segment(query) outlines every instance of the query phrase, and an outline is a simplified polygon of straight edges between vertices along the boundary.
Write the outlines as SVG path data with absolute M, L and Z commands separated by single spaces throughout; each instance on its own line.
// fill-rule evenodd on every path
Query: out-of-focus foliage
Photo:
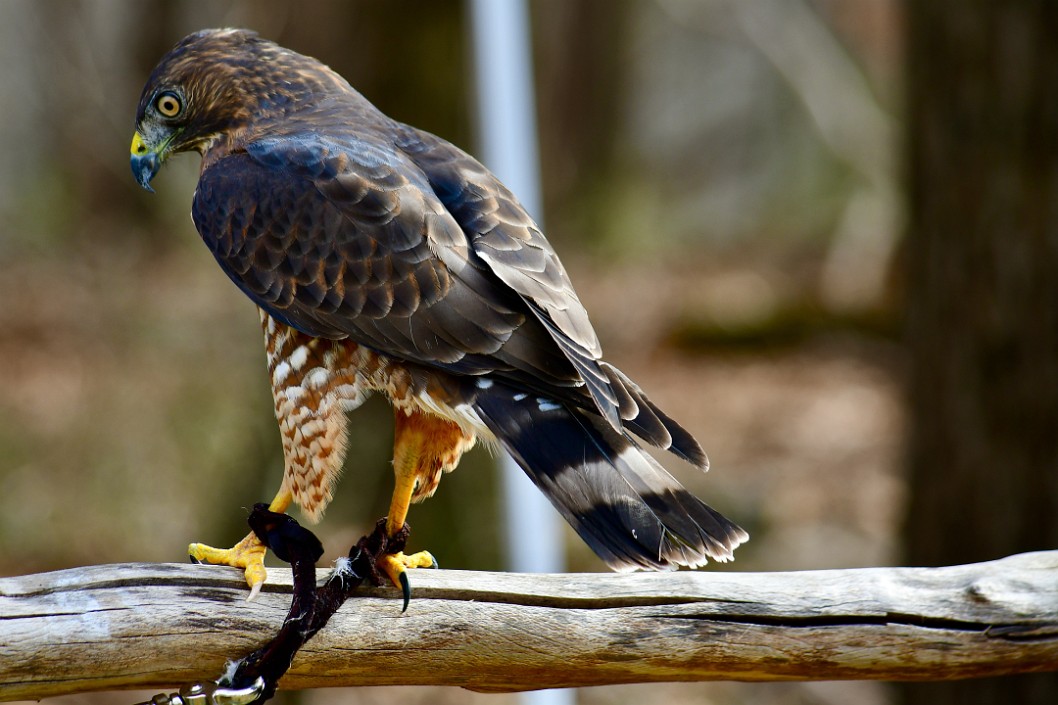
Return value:
M 0 163 L 0 288 L 7 303 L 0 316 L 6 334 L 0 339 L 0 475 L 15 506 L 0 515 L 0 553 L 6 570 L 42 568 L 75 563 L 138 559 L 179 559 L 189 539 L 229 540 L 245 530 L 238 507 L 273 495 L 282 466 L 264 371 L 261 337 L 254 308 L 228 283 L 199 241 L 187 213 L 198 165 L 192 154 L 175 158 L 156 182 L 158 194 L 143 193 L 130 179 L 127 154 L 139 92 L 156 60 L 185 33 L 208 26 L 248 26 L 291 47 L 323 58 L 392 113 L 469 146 L 461 7 L 456 3 L 313 3 L 310 17 L 290 3 L 118 2 L 53 1 L 0 3 L 0 46 L 7 69 L 0 76 L 0 147 L 7 157 Z M 341 493 L 331 513 L 367 519 L 383 513 L 388 492 L 388 413 L 378 404 L 354 423 L 350 466 L 363 464 L 359 492 Z M 468 478 L 489 497 L 485 456 L 471 458 Z M 495 561 L 495 550 L 488 540 L 478 561 Z M 490 504 L 482 503 L 482 517 L 494 514 Z M 77 516 L 89 530 L 76 531 Z
M 255 2 L 10 0 L 0 5 L 0 117 L 0 262 L 5 305 L 0 312 L 0 474 L 16 506 L 0 516 L 0 553 L 13 565 L 178 557 L 186 540 L 242 531 L 234 504 L 270 497 L 282 467 L 266 391 L 256 314 L 201 248 L 187 212 L 198 164 L 192 154 L 176 158 L 156 181 L 157 195 L 141 192 L 128 174 L 127 151 L 139 89 L 159 56 L 185 33 L 207 26 L 244 26 L 331 64 L 385 111 L 473 150 L 464 13 L 460 2 L 312 2 L 311 7 L 275 0 Z M 580 282 L 611 357 L 647 360 L 665 341 L 705 350 L 814 336 L 832 302 L 875 310 L 899 213 L 892 197 L 890 104 L 896 24 L 886 0 L 849 3 L 693 0 L 551 2 L 532 4 L 548 231 L 574 272 L 600 281 L 615 276 L 605 263 L 636 262 L 679 286 L 615 292 Z M 361 517 L 381 512 L 387 491 L 388 414 L 381 404 L 356 416 L 349 473 L 360 492 L 341 492 L 331 514 Z M 491 490 L 464 467 L 416 517 L 443 525 L 445 498 L 475 496 L 481 523 L 492 522 Z M 91 532 L 67 531 L 81 503 L 87 520 L 103 511 L 124 521 L 93 523 Z M 470 536 L 457 552 L 495 561 L 491 538 Z M 854 282 L 875 281 L 864 290 L 832 288 L 831 269 Z M 210 527 L 211 517 L 227 517 L 223 527 Z
M 898 475 L 900 416 L 887 349 L 846 334 L 847 322 L 886 321 L 889 264 L 901 216 L 894 190 L 894 88 L 899 23 L 891 0 L 539 0 L 531 3 L 547 233 L 563 256 L 611 359 L 638 380 L 657 402 L 703 440 L 716 468 L 706 478 L 666 460 L 687 484 L 750 529 L 754 540 L 740 552 L 737 568 L 802 568 L 889 561 L 902 488 Z M 194 155 L 179 156 L 155 181 L 156 195 L 139 190 L 128 171 L 128 150 L 139 91 L 156 60 L 185 33 L 210 26 L 243 26 L 331 65 L 386 112 L 474 151 L 464 5 L 454 0 L 313 0 L 5 0 L 0 3 L 0 410 L 0 572 L 11 573 L 106 561 L 181 560 L 188 541 L 233 542 L 245 532 L 241 507 L 272 497 L 283 463 L 268 392 L 257 314 L 200 245 L 188 213 L 198 165 Z M 414 549 L 429 547 L 448 567 L 499 568 L 494 529 L 499 523 L 488 454 L 475 451 L 411 517 Z M 390 416 L 385 404 L 375 399 L 352 417 L 346 476 L 319 532 L 331 556 L 343 550 L 384 511 L 390 490 Z M 575 541 L 570 544 L 573 568 L 602 569 L 601 564 Z M 878 693 L 867 688 L 844 699 L 866 703 Z M 772 690 L 778 702 L 792 702 L 790 690 Z M 800 689 L 797 702 L 816 702 Z
M 469 91 L 472 76 L 463 5 L 456 1 L 312 2 L 6 0 L 0 6 L 0 290 L 0 476 L 9 506 L 0 515 L 0 568 L 8 572 L 80 562 L 179 559 L 187 540 L 232 540 L 242 532 L 240 506 L 271 497 L 282 469 L 254 311 L 202 249 L 187 213 L 199 160 L 187 155 L 172 161 L 147 195 L 130 179 L 127 156 L 135 105 L 153 63 L 183 34 L 209 26 L 240 25 L 327 62 L 388 113 L 474 151 Z M 885 278 L 900 212 L 893 194 L 893 86 L 897 27 L 890 1 L 724 0 L 549 0 L 532 3 L 547 225 L 595 319 L 610 358 L 649 380 L 666 344 L 693 347 L 690 357 L 731 345 L 756 350 L 756 341 L 800 344 L 887 302 Z M 465 567 L 497 567 L 495 543 L 465 520 L 471 515 L 484 526 L 495 521 L 488 456 L 479 452 L 443 483 L 438 497 L 414 511 L 412 521 L 425 535 L 454 537 L 444 552 Z M 322 530 L 349 539 L 384 509 L 388 489 L 389 412 L 378 402 L 354 416 L 346 480 Z M 696 415 L 697 396 L 660 400 L 710 444 L 712 419 Z M 712 496 L 738 495 L 733 476 L 714 473 L 704 491 Z M 733 449 L 735 467 L 754 460 Z M 755 505 L 751 493 L 739 502 L 745 513 Z M 599 567 L 578 553 L 574 564 Z

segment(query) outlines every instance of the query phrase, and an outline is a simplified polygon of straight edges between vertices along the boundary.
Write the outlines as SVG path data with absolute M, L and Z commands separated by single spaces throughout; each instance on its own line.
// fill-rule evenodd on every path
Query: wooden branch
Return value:
M 935 680 L 1058 670 L 1058 551 L 1018 555 L 987 563 L 943 568 L 883 568 L 782 573 L 718 573 L 522 575 L 447 571 L 415 571 L 413 603 L 403 616 L 395 589 L 368 589 L 347 602 L 324 630 L 301 651 L 281 684 L 284 688 L 392 684 L 447 684 L 488 691 L 656 681 L 839 679 Z M 184 683 L 217 678 L 228 658 L 245 655 L 276 633 L 289 605 L 290 571 L 271 569 L 269 583 L 257 601 L 247 604 L 240 574 L 233 569 L 175 564 L 132 564 L 96 566 L 0 580 L 0 700 L 29 699 L 88 691 L 133 688 L 173 689 Z

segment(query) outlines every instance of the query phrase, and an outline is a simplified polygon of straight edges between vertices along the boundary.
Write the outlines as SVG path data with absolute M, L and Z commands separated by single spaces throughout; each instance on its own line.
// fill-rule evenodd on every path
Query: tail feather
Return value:
M 605 362 L 600 362 L 599 366 L 610 382 L 610 387 L 618 398 L 620 414 L 624 427 L 652 445 L 663 450 L 667 450 L 695 465 L 703 469 L 708 469 L 708 458 L 698 441 L 681 426 L 662 411 L 651 401 L 637 384 L 617 368 Z
M 653 404 L 638 385 L 617 368 L 591 354 L 565 334 L 544 311 L 537 309 L 539 319 L 549 331 L 558 347 L 576 370 L 597 411 L 618 435 L 627 429 L 655 447 L 669 451 L 703 469 L 708 469 L 708 458 L 699 443 L 684 429 Z
M 498 383 L 478 390 L 473 406 L 483 422 L 587 544 L 614 569 L 672 569 L 680 565 L 697 566 L 705 564 L 708 558 L 719 561 L 731 560 L 733 550 L 749 537 L 744 531 L 690 493 L 632 439 L 614 430 L 604 418 L 544 398 L 524 394 Z

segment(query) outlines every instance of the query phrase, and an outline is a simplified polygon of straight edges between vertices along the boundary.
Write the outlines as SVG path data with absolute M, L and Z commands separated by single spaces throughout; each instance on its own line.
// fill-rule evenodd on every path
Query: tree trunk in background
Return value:
M 904 532 L 907 563 L 918 565 L 965 563 L 1058 546 L 1058 40 L 1058 3 L 1020 1 L 1002 2 L 948 0 L 906 1 L 909 212 L 908 262 L 911 432 L 910 443 L 910 505 Z M 1058 673 L 1039 676 L 902 686 L 904 703 L 931 705 L 978 703 L 1058 704 Z

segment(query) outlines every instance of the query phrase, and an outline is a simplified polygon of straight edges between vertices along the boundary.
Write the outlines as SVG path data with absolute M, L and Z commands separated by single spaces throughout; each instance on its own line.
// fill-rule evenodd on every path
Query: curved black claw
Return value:
M 403 602 L 402 613 L 405 613 L 410 603 L 411 595 L 411 589 L 410 582 L 407 576 L 407 574 L 402 572 L 399 576 L 399 580 L 402 592 Z
M 202 563 L 194 556 L 189 554 L 188 558 L 191 563 L 197 565 L 201 565 Z

